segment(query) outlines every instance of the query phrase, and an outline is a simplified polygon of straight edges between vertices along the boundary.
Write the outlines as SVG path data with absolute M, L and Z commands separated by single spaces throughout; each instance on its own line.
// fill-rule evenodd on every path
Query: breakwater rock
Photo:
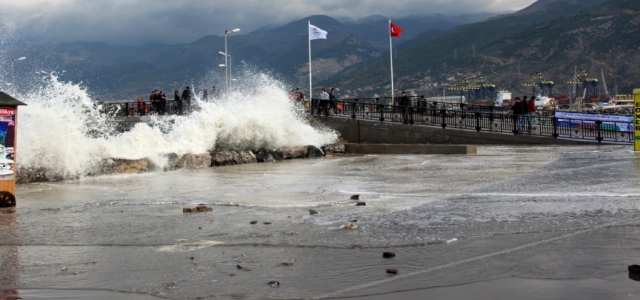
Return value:
M 300 146 L 278 149 L 259 149 L 254 151 L 244 150 L 213 150 L 208 153 L 178 155 L 174 153 L 170 153 L 163 156 L 166 162 L 162 167 L 149 158 L 136 159 L 111 158 L 102 160 L 81 176 L 94 176 L 114 174 L 133 174 L 157 171 L 167 171 L 179 169 L 203 169 L 211 167 L 219 167 L 244 164 L 271 162 L 292 159 L 317 158 L 322 157 L 326 154 L 345 154 L 344 145 L 338 144 L 331 144 L 320 148 L 312 145 Z M 57 181 L 80 178 L 80 175 L 53 174 L 44 168 L 28 167 L 24 168 L 18 167 L 17 178 L 17 183 L 24 183 Z
M 236 151 L 233 150 L 229 151 L 215 151 L 211 153 L 211 161 L 210 166 L 224 166 L 244 164 L 257 163 L 258 161 L 255 154 L 250 151 Z

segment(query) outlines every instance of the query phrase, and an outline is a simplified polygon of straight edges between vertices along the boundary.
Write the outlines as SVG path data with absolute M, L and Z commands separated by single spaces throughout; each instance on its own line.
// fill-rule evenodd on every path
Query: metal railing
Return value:
M 633 122 L 602 121 L 592 120 L 558 118 L 554 116 L 524 115 L 513 115 L 508 107 L 476 107 L 463 104 L 445 103 L 427 103 L 417 106 L 420 100 L 412 99 L 412 106 L 408 107 L 386 104 L 368 99 L 359 99 L 337 100 L 332 103 L 327 100 L 312 99 L 310 113 L 320 115 L 334 115 L 356 119 L 377 120 L 381 122 L 394 122 L 418 125 L 436 126 L 444 129 L 450 128 L 474 130 L 478 132 L 482 131 L 510 133 L 517 135 L 544 136 L 556 138 L 564 138 L 596 141 L 600 142 L 613 142 L 629 144 L 634 142 Z
M 191 101 L 183 101 L 179 102 L 174 100 L 167 100 L 166 102 L 155 104 L 149 101 L 145 101 L 141 103 L 135 101 L 129 102 L 109 102 L 103 103 L 103 111 L 111 115 L 124 117 L 156 115 L 179 115 L 188 114 L 191 109 Z

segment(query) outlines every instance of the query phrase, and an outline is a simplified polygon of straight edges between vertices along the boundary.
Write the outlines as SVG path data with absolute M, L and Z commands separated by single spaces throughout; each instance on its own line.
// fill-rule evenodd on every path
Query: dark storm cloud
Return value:
M 535 0 L 461 0 L 457 1 L 443 0 L 399 0 L 395 1 L 383 0 L 325 0 L 321 1 L 303 0 L 238 0 L 234 1 L 188 0 L 4 0 L 0 5 L 0 28 L 5 39 L 12 35 L 18 35 L 24 38 L 46 41 L 97 41 L 112 44 L 143 44 L 149 42 L 171 43 L 190 42 L 203 36 L 212 34 L 221 35 L 225 29 L 240 27 L 244 33 L 268 24 L 281 24 L 315 14 L 324 14 L 338 18 L 349 18 L 356 19 L 374 14 L 379 14 L 391 17 L 436 13 L 455 15 L 482 12 L 500 12 L 519 9 L 531 4 Z

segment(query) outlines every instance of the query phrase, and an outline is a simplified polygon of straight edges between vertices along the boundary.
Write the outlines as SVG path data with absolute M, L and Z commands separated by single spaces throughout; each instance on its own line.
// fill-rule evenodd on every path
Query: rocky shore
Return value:
M 178 155 L 174 153 L 165 154 L 168 163 L 164 166 L 159 166 L 147 158 L 133 160 L 129 159 L 115 158 L 104 159 L 95 167 L 93 172 L 89 172 L 87 176 L 94 176 L 114 174 L 131 174 L 182 169 L 201 169 L 244 164 L 273 162 L 291 159 L 317 158 L 327 156 L 342 155 L 346 152 L 344 144 L 330 144 L 319 148 L 313 145 L 276 149 L 240 150 L 212 150 L 207 153 Z M 25 168 L 18 167 L 16 182 L 20 184 L 25 183 L 56 181 L 68 179 L 61 175 L 49 174 L 46 169 L 29 167 Z

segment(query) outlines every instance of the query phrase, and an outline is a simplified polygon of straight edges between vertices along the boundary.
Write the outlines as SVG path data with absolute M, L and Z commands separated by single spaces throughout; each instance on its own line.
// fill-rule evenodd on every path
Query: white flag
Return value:
M 309 38 L 310 40 L 321 39 L 326 39 L 327 37 L 327 31 L 325 31 L 315 26 L 311 25 L 309 25 Z

